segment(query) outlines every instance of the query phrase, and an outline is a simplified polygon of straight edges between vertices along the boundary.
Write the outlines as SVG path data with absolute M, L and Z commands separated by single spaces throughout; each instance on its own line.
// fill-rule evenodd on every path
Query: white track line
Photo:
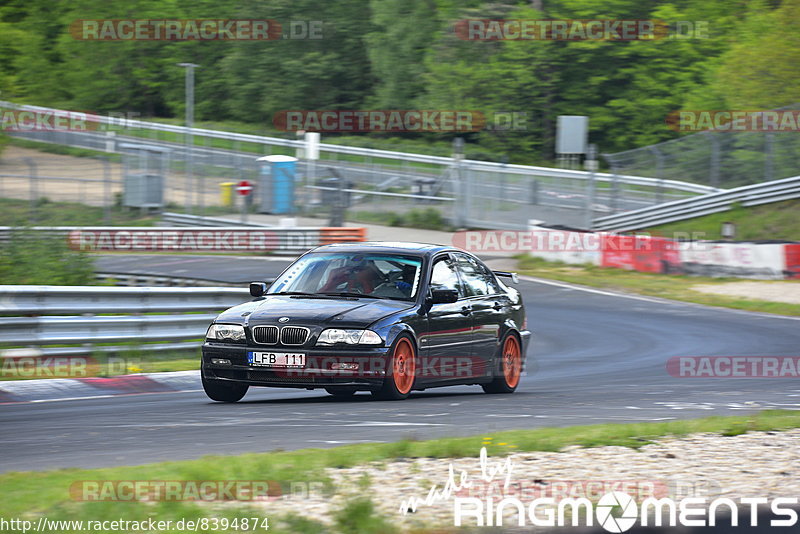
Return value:
M 580 291 L 612 297 L 629 299 L 661 304 L 680 305 L 691 307 L 708 308 L 714 310 L 767 318 L 800 321 L 800 317 L 789 316 L 750 311 L 724 307 L 712 306 L 682 301 L 653 297 L 649 297 L 618 292 L 608 291 L 570 283 L 545 279 L 520 274 L 519 279 L 524 281 L 557 287 L 564 289 Z

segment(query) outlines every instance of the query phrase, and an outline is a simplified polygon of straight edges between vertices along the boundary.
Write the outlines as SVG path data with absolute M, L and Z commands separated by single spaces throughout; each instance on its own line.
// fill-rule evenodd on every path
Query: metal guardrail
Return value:
M 457 162 L 451 157 L 438 156 L 356 147 L 326 143 L 320 143 L 319 148 L 320 152 L 353 156 L 382 160 L 391 160 L 448 167 L 456 166 L 465 171 L 473 171 L 568 179 L 587 181 L 593 178 L 596 182 L 609 183 L 620 183 L 628 185 L 661 189 L 671 189 L 700 194 L 719 191 L 719 189 L 701 184 L 636 176 L 596 173 L 592 176 L 591 172 L 537 166 L 513 165 L 465 159 Z M 306 147 L 304 141 L 197 128 L 192 128 L 191 132 L 196 136 L 231 141 L 299 149 Z M 161 123 L 87 114 L 87 122 L 101 124 L 115 128 L 138 129 L 184 135 L 190 130 L 186 127 Z M 0 101 L 0 108 L 47 113 L 71 113 L 65 110 Z M 102 133 L 87 132 L 87 135 L 102 135 Z M 109 144 L 113 146 L 113 137 Z
M 44 345 L 86 343 L 97 343 L 164 340 L 184 340 L 202 337 L 216 314 L 183 315 L 110 316 L 72 317 L 49 316 L 4 318 L 0 327 L 0 343 L 34 345 Z
M 121 272 L 95 272 L 95 279 L 107 286 L 130 287 L 201 287 L 210 288 L 226 287 L 239 288 L 243 287 L 253 280 L 225 281 L 202 278 L 190 278 L 143 271 L 132 273 L 128 272 L 122 273 Z M 275 279 L 268 278 L 259 281 L 270 283 Z
M 593 229 L 611 231 L 630 231 L 716 213 L 727 211 L 737 202 L 747 207 L 796 198 L 800 198 L 800 175 L 789 178 L 746 186 L 683 200 L 669 202 L 646 208 L 598 218 L 594 220 Z
M 249 299 L 249 291 L 245 288 L 215 287 L 183 287 L 173 288 L 149 287 L 62 286 L 9 285 L 0 285 L 0 315 L 34 315 L 119 313 L 121 309 L 128 313 L 175 312 L 192 312 L 224 309 L 232 305 Z
M 2 285 L 0 289 L 0 314 L 5 315 L 0 322 L 0 343 L 4 348 L 41 347 L 42 354 L 51 355 L 86 354 L 90 352 L 118 352 L 137 348 L 137 345 L 117 346 L 92 346 L 98 344 L 139 342 L 141 351 L 183 350 L 197 347 L 217 312 L 250 299 L 248 289 L 216 287 L 218 288 L 106 287 L 84 286 L 21 286 Z M 130 315 L 96 315 L 119 313 L 121 309 Z M 90 345 L 88 346 L 53 347 L 53 345 Z M 152 344 L 158 341 L 170 341 L 171 343 Z M 193 313 L 201 311 L 216 313 Z
M 238 221 L 234 219 L 227 218 L 219 218 L 166 212 L 161 215 L 161 221 L 171 226 L 180 227 L 234 227 L 238 226 L 245 227 L 269 227 L 269 225 Z

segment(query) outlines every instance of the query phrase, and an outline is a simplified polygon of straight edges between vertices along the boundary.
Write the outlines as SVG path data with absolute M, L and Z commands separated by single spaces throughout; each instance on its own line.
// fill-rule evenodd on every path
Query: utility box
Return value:
M 129 144 L 123 144 L 119 146 L 122 153 L 123 167 L 123 206 L 149 209 L 162 209 L 164 205 L 164 189 L 165 177 L 169 168 L 170 149 L 151 145 Z
M 317 180 L 316 185 L 323 188 L 321 191 L 321 204 L 328 207 L 349 208 L 351 205 L 351 193 L 345 189 L 351 189 L 353 185 L 350 181 L 337 177 L 330 177 Z
M 588 116 L 577 116 L 559 115 L 557 119 L 556 154 L 586 154 L 588 141 Z
M 291 156 L 277 155 L 270 155 L 258 159 L 259 169 L 259 185 L 257 189 L 259 196 L 259 213 L 290 214 L 295 212 L 295 186 L 297 166 L 297 158 Z

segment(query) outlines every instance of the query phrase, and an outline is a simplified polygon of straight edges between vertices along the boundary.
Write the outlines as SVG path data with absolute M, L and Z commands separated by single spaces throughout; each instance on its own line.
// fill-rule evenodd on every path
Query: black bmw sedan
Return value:
M 450 247 L 412 243 L 374 243 L 326 245 L 310 250 L 285 269 L 271 285 L 260 282 L 250 283 L 252 301 L 230 308 L 218 316 L 208 330 L 202 350 L 202 384 L 208 396 L 215 401 L 236 402 L 244 396 L 250 386 L 263 386 L 314 389 L 323 388 L 332 395 L 349 396 L 359 391 L 369 391 L 380 399 L 397 400 L 406 398 L 411 391 L 450 385 L 480 385 L 486 393 L 513 393 L 519 384 L 530 339 L 523 303 L 519 292 L 499 279 L 517 277 L 512 273 L 492 271 L 472 254 Z

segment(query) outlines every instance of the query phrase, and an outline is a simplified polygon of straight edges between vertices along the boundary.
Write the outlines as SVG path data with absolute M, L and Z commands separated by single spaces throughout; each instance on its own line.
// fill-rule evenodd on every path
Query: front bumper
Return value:
M 262 346 L 257 347 L 206 342 L 202 348 L 202 376 L 207 379 L 243 383 L 256 386 L 265 386 L 299 388 L 319 388 L 341 386 L 348 386 L 363 389 L 375 389 L 381 386 L 386 375 L 386 368 L 389 357 L 390 347 L 329 348 L 319 347 L 304 348 L 290 347 L 266 349 Z M 265 366 L 254 366 L 249 364 L 247 355 L 248 351 L 267 352 L 271 350 L 281 352 L 302 353 L 306 355 L 306 365 L 303 369 L 281 368 L 273 368 Z M 330 368 L 335 364 L 341 363 L 358 364 L 358 369 L 339 370 Z M 221 365 L 212 363 L 212 358 L 231 360 L 231 365 Z
M 531 342 L 532 336 L 532 332 L 528 330 L 524 330 L 520 332 L 521 342 L 521 353 L 524 361 L 527 356 L 527 352 Z

